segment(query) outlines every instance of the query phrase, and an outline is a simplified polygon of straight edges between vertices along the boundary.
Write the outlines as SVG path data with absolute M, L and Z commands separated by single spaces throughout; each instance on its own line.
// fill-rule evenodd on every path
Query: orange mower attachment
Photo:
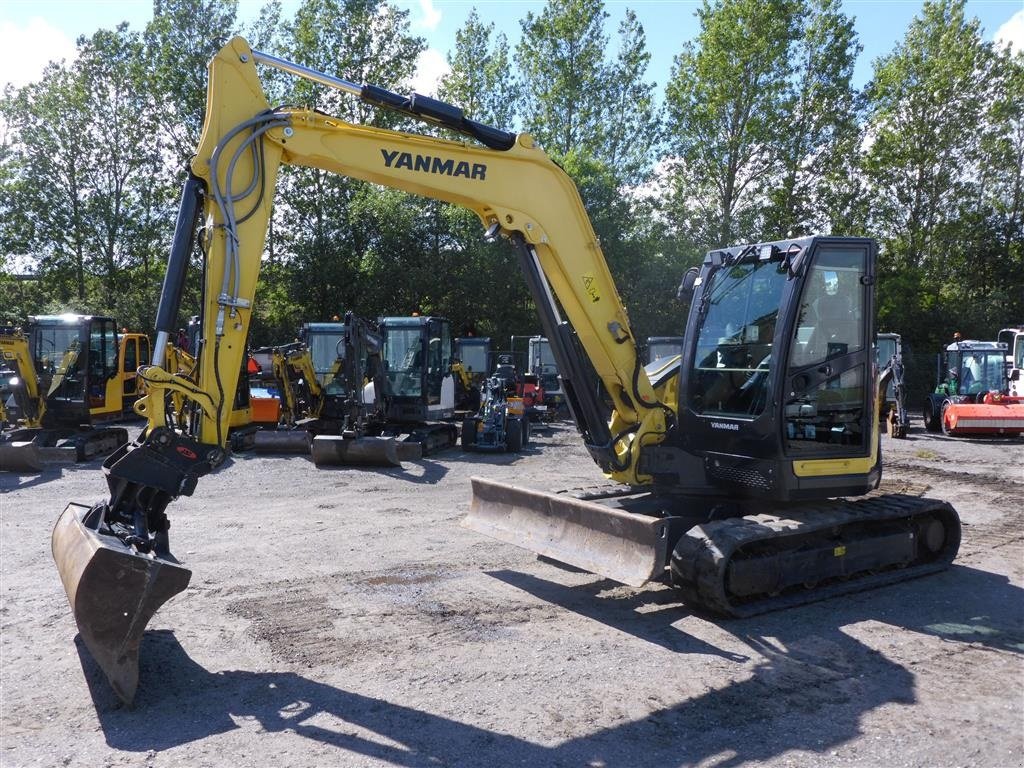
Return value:
M 948 405 L 942 412 L 942 428 L 944 433 L 954 436 L 961 435 L 1018 435 L 1024 432 L 1024 398 L 1007 396 L 989 392 L 980 403 L 957 403 Z

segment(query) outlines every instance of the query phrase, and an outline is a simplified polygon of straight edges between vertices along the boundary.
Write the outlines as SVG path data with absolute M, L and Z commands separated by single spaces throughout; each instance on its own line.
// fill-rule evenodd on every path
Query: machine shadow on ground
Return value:
M 45 467 L 41 472 L 22 472 L 0 471 L 0 494 L 16 490 L 22 490 L 61 480 L 69 473 L 84 472 L 96 473 L 99 478 L 103 460 L 99 458 L 87 462 L 75 463 L 68 463 Z
M 1024 654 L 1024 590 L 1011 584 L 1006 576 L 954 564 L 949 570 L 884 587 L 745 619 L 722 619 L 711 616 L 705 617 L 746 642 L 753 638 L 749 631 L 756 627 L 758 634 L 776 637 L 791 636 L 796 625 L 803 634 L 828 632 L 835 628 L 871 620 L 951 641 L 979 644 L 992 649 Z M 692 613 L 670 589 L 648 589 L 624 592 L 616 582 L 601 579 L 579 586 L 567 586 L 520 572 L 500 569 L 487 574 L 540 599 L 662 647 L 684 653 L 695 653 L 691 638 L 673 624 Z
M 540 598 L 681 654 L 712 654 L 736 662 L 738 681 L 653 711 L 650 715 L 550 745 L 490 730 L 399 704 L 329 686 L 290 672 L 207 671 L 191 659 L 170 630 L 149 631 L 143 640 L 140 691 L 133 710 L 122 707 L 78 639 L 82 664 L 108 745 L 123 751 L 163 750 L 238 728 L 237 720 L 254 720 L 267 732 L 290 732 L 338 750 L 337 763 L 372 758 L 400 766 L 472 765 L 546 765 L 660 766 L 713 759 L 717 767 L 766 760 L 791 750 L 825 753 L 860 735 L 863 716 L 881 706 L 914 704 L 916 700 L 914 674 L 842 631 L 841 627 L 874 620 L 958 643 L 974 643 L 1024 654 L 1024 592 L 1000 576 L 967 567 L 954 567 L 948 572 L 865 593 L 744 620 L 719 622 L 721 626 L 751 650 L 749 655 L 724 652 L 671 626 L 689 614 L 666 589 L 623 596 L 603 581 L 570 588 L 504 570 L 490 574 Z M 594 713 L 562 711 L 565 720 L 585 722 Z M 665 689 L 661 698 L 671 700 L 674 692 Z
M 133 752 L 163 750 L 239 728 L 238 719 L 255 721 L 264 732 L 290 732 L 339 751 L 326 760 L 340 764 L 373 758 L 396 766 L 481 765 L 579 766 L 586 765 L 656 767 L 714 759 L 717 767 L 767 759 L 793 749 L 824 753 L 860 734 L 860 719 L 868 712 L 885 704 L 911 704 L 916 700 L 912 673 L 841 633 L 835 633 L 830 650 L 833 664 L 807 661 L 799 651 L 784 651 L 773 645 L 766 661 L 758 664 L 749 678 L 654 711 L 643 718 L 604 728 L 550 746 L 320 683 L 293 673 L 230 671 L 210 673 L 190 659 L 170 630 L 149 632 L 143 645 L 143 658 L 160 659 L 159 664 L 143 663 L 140 695 L 133 710 L 120 707 L 81 644 L 79 650 L 107 742 L 111 748 Z M 565 720 L 591 720 L 594 712 L 561 711 Z M 870 658 L 874 674 L 863 676 L 865 656 Z

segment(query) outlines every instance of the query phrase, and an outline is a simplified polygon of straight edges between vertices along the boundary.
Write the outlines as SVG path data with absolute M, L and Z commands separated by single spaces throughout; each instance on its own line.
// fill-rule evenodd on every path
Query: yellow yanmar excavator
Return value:
M 621 487 L 577 496 L 537 492 L 475 478 L 467 526 L 629 585 L 669 578 L 694 607 L 727 615 L 745 615 L 904 579 L 947 567 L 959 549 L 960 521 L 950 504 L 928 498 L 877 494 L 881 465 L 873 338 L 876 245 L 865 238 L 815 237 L 714 249 L 685 276 L 677 294 L 688 306 L 681 361 L 644 369 L 639 346 L 574 183 L 526 134 L 511 134 L 467 119 L 458 108 L 417 94 L 407 98 L 371 85 L 356 85 L 251 49 L 236 37 L 210 63 L 206 123 L 184 190 L 157 319 L 157 355 L 146 372 L 147 394 L 135 407 L 149 422 L 142 436 L 104 462 L 110 499 L 90 506 L 70 503 L 54 526 L 52 550 L 84 642 L 122 699 L 131 702 L 138 682 L 138 649 L 145 624 L 162 603 L 186 587 L 191 573 L 170 554 L 167 509 L 176 496 L 193 494 L 199 479 L 224 462 L 232 395 L 243 357 L 278 169 L 282 163 L 314 167 L 468 207 L 478 214 L 488 237 L 508 239 L 518 255 L 585 446 L 605 475 Z M 311 109 L 267 104 L 256 65 L 269 65 L 462 135 L 455 141 L 352 124 Z M 191 381 L 165 370 L 162 352 L 176 317 L 196 233 L 203 242 L 205 284 L 198 372 Z M 190 402 L 188 424 L 170 427 L 167 402 L 177 392 Z
M 130 408 L 141 393 L 137 369 L 150 363 L 149 337 L 138 333 L 119 332 L 112 317 L 65 314 L 29 317 L 25 328 L 0 327 L 0 364 L 12 374 L 7 381 L 12 408 L 5 408 L 5 418 L 15 422 L 6 431 L 7 423 L 0 424 L 0 471 L 41 472 L 47 465 L 83 461 L 108 454 L 129 441 L 127 428 L 108 425 L 131 414 Z

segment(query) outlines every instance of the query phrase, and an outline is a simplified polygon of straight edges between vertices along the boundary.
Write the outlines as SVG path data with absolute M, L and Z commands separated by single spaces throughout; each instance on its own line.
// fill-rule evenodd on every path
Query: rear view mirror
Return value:
M 685 272 L 677 292 L 677 300 L 688 310 L 692 300 L 699 274 L 699 268 L 695 267 L 691 267 Z

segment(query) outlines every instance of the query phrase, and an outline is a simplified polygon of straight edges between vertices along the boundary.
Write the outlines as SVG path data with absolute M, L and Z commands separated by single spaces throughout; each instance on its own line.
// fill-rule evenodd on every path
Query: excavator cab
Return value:
M 343 385 L 338 376 L 345 352 L 344 340 L 346 328 L 346 324 L 342 322 L 316 322 L 312 323 L 304 323 L 300 329 L 299 339 L 309 348 L 314 369 L 318 378 L 328 394 L 343 394 Z
M 30 317 L 29 336 L 36 373 L 48 403 L 43 426 L 75 425 L 122 415 L 123 385 L 118 377 L 118 335 L 113 318 L 71 315 Z
M 549 418 L 563 418 L 567 416 L 567 410 L 564 392 L 557 365 L 551 351 L 551 344 L 547 338 L 540 336 L 534 336 L 529 339 L 528 346 L 528 371 L 538 377 L 540 388 L 543 392 L 543 404 L 548 410 Z
M 490 337 L 457 337 L 455 341 L 455 354 L 465 370 L 469 374 L 472 384 L 478 386 L 490 375 L 491 367 Z
M 690 308 L 679 390 L 677 444 L 689 456 L 673 474 L 672 484 L 706 494 L 726 488 L 732 493 L 786 500 L 867 492 L 879 484 L 879 461 L 874 441 L 873 318 L 874 242 L 864 238 L 819 238 L 710 252 L 703 266 L 699 292 Z M 692 477 L 703 477 L 705 482 L 694 484 Z
M 681 355 L 684 338 L 681 336 L 659 336 L 655 337 L 648 337 L 646 344 L 646 360 L 647 364 Z
M 410 317 L 384 317 L 378 322 L 384 338 L 383 351 L 390 394 L 389 418 L 397 422 L 422 422 L 451 418 L 455 409 L 455 385 L 451 372 L 452 346 L 449 320 L 437 317 L 414 316 Z

